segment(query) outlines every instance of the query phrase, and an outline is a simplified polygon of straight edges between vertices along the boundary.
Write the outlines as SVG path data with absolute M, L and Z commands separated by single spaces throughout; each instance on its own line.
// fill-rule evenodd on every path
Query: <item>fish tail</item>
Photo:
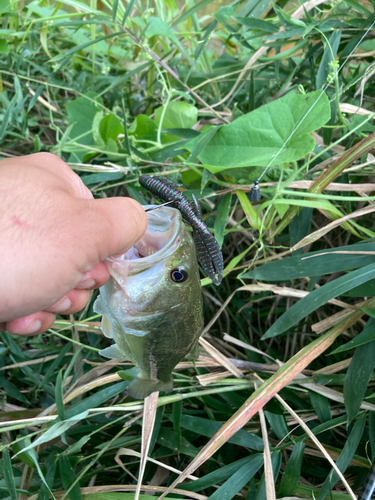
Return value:
M 147 397 L 151 394 L 156 391 L 160 391 L 171 392 L 173 388 L 173 380 L 172 375 L 165 381 L 160 380 L 156 381 L 146 378 L 142 378 L 139 373 L 132 381 L 128 387 L 127 390 L 130 396 L 136 399 L 143 399 Z

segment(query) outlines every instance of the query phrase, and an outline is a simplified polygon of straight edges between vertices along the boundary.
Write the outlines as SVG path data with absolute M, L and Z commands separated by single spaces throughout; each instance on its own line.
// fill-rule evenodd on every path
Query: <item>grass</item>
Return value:
M 373 163 L 374 135 L 373 31 L 374 9 L 370 2 L 309 2 L 298 8 L 286 3 L 238 1 L 224 6 L 208 1 L 193 3 L 120 1 L 38 0 L 31 2 L 0 2 L 0 137 L 2 158 L 48 150 L 62 157 L 77 172 L 96 197 L 125 195 L 147 204 L 149 197 L 136 181 L 140 173 L 165 176 L 184 185 L 188 196 L 194 193 L 202 204 L 205 221 L 223 247 L 226 277 L 219 288 L 202 276 L 205 322 L 199 361 L 185 361 L 176 366 L 174 393 L 160 396 L 142 491 L 174 498 L 222 500 L 294 497 L 347 500 L 359 493 L 375 455 L 374 378 L 375 357 L 374 306 L 375 295 Z M 51 331 L 32 339 L 1 333 L 0 369 L 2 453 L 0 491 L 1 499 L 133 500 L 140 459 L 143 402 L 133 401 L 125 392 L 135 368 L 104 360 L 97 352 L 108 344 L 101 334 L 100 317 L 93 312 L 94 293 L 88 308 L 73 317 L 59 317 Z M 258 178 L 263 198 L 250 204 L 248 192 Z

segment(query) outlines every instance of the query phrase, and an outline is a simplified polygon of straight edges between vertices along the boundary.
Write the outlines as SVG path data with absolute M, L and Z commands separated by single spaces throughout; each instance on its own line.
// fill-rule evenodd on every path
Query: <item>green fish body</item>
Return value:
M 131 360 L 139 369 L 139 374 L 133 379 L 128 388 L 130 395 L 135 398 L 144 398 L 156 391 L 171 391 L 173 387 L 172 370 L 185 357 L 196 358 L 198 353 L 198 340 L 203 328 L 202 294 L 194 242 L 183 222 L 179 210 L 167 207 L 148 212 L 148 228 L 142 239 L 122 256 L 108 258 L 106 264 L 112 277 L 100 290 L 100 294 L 94 306 L 95 311 L 103 315 L 102 326 L 104 335 L 114 340 L 114 344 L 100 352 L 104 357 L 121 360 Z

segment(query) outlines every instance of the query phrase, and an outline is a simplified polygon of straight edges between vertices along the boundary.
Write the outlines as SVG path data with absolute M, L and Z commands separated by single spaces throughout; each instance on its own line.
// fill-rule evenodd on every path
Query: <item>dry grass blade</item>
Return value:
M 129 448 L 120 448 L 117 453 L 116 456 L 116 462 L 120 464 L 123 466 L 121 462 L 117 460 L 117 458 L 123 455 L 136 457 L 141 458 L 142 454 L 136 451 Z M 147 461 L 151 462 L 172 472 L 179 475 L 182 472 L 167 464 L 147 456 L 147 458 L 146 456 Z M 197 477 L 189 474 L 188 479 L 195 480 L 200 479 Z
M 242 291 L 254 292 L 265 291 L 271 291 L 276 294 L 289 297 L 302 298 L 310 293 L 306 291 L 296 290 L 292 288 L 284 287 L 279 287 L 275 285 L 265 284 L 243 285 L 230 294 L 230 295 L 215 314 L 211 320 L 204 329 L 202 333 L 202 337 L 208 332 L 221 314 L 228 305 L 236 293 Z M 333 299 L 328 302 L 337 305 L 346 309 L 357 309 L 357 307 L 345 303 L 336 299 Z M 375 207 L 371 210 L 375 212 Z
M 121 492 L 132 492 L 136 490 L 136 485 L 106 485 L 100 486 L 84 487 L 80 489 L 81 495 L 91 495 L 100 493 Z M 184 496 L 196 500 L 207 500 L 208 497 L 197 493 L 188 491 L 181 489 L 172 489 L 171 493 Z M 168 488 L 161 486 L 156 486 L 144 485 L 141 489 L 146 492 L 152 495 L 153 494 L 166 491 Z M 54 493 L 56 499 L 63 497 L 66 493 L 65 490 L 59 490 Z M 38 495 L 33 495 L 27 498 L 27 500 L 37 500 Z
M 295 245 L 291 249 L 292 252 L 307 245 L 311 244 L 325 235 L 344 222 L 367 214 L 371 213 L 375 211 L 375 206 L 371 206 L 356 211 L 352 213 L 338 219 L 330 223 L 324 227 L 310 234 L 301 240 Z
M 191 474 L 208 459 L 226 442 L 240 429 L 276 394 L 296 377 L 303 369 L 328 348 L 342 331 L 341 328 L 337 328 L 332 331 L 317 339 L 307 346 L 294 356 L 283 366 L 272 377 L 250 396 L 250 397 L 240 408 L 221 428 L 202 449 L 184 471 L 173 483 L 159 498 L 159 500 L 165 497 L 168 493 L 185 479 L 187 475 Z M 353 313 L 355 315 L 360 313 Z
M 142 436 L 141 457 L 139 473 L 135 495 L 134 500 L 138 500 L 139 496 L 142 486 L 142 481 L 144 473 L 153 430 L 154 426 L 157 407 L 159 392 L 157 391 L 145 398 L 144 403 L 143 417 L 142 428 Z
M 321 443 L 311 431 L 309 427 L 306 424 L 281 397 L 277 394 L 275 397 L 284 407 L 295 419 L 309 436 L 310 438 L 315 444 L 323 454 L 326 459 L 332 466 L 340 478 L 352 499 L 356 500 L 356 497 L 353 492 L 345 478 L 332 459 Z
M 19 368 L 36 364 L 44 363 L 52 360 L 57 358 L 59 356 L 57 353 L 56 355 L 52 355 L 41 358 L 26 361 L 12 364 L 6 366 L 0 367 L 0 371 L 5 370 L 7 370 L 15 368 Z M 72 356 L 72 353 L 66 353 L 66 356 Z
M 243 376 L 242 372 L 223 354 L 219 351 L 206 340 L 202 336 L 199 340 L 200 345 L 216 360 L 236 377 L 241 379 Z
M 352 359 L 352 357 L 349 358 L 344 360 L 322 368 L 313 372 L 312 375 L 323 374 L 333 374 L 348 368 Z
M 264 470 L 266 489 L 266 496 L 267 500 L 276 500 L 275 482 L 273 472 L 271 457 L 268 435 L 267 427 L 264 413 L 263 409 L 259 409 L 259 413 L 262 436 L 264 443 Z M 255 387 L 257 390 L 257 385 L 255 381 Z
M 309 381 L 304 382 L 303 380 L 298 380 L 298 384 L 310 390 L 320 394 L 329 399 L 344 404 L 344 397 L 342 393 L 331 388 L 312 382 L 307 382 Z M 375 405 L 367 402 L 362 402 L 360 408 L 364 410 L 375 411 Z M 296 379 L 302 379 L 307 378 L 303 374 L 299 374 Z
M 361 115 L 368 115 L 373 114 L 369 110 L 347 103 L 340 103 L 339 106 L 341 112 L 344 113 L 354 114 Z
M 247 349 L 257 353 L 270 359 L 276 363 L 277 362 L 273 357 L 254 347 L 240 340 L 233 337 L 226 333 L 224 333 L 223 340 L 234 344 L 245 349 Z
M 356 192 L 361 191 L 366 192 L 370 192 L 375 190 L 375 183 L 364 183 L 362 184 L 358 183 L 354 184 L 340 183 L 332 183 L 323 188 L 323 191 L 340 191 L 338 192 L 347 191 Z M 293 181 L 286 185 L 287 188 L 306 189 L 310 189 L 314 185 L 314 181 L 304 180 L 305 181 Z M 266 182 L 260 184 L 260 187 L 274 186 L 278 186 L 278 182 Z M 251 189 L 251 185 L 246 185 L 241 187 L 245 191 Z

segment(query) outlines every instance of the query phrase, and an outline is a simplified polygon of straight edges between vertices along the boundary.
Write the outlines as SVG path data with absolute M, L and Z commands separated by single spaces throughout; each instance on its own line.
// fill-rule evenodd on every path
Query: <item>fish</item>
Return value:
M 212 235 L 203 221 L 201 208 L 198 201 L 194 195 L 192 195 L 193 200 L 192 204 L 184 194 L 179 191 L 174 183 L 163 177 L 153 177 L 146 175 L 141 175 L 138 180 L 141 186 L 145 188 L 160 200 L 164 202 L 172 202 L 174 207 L 178 209 L 181 213 L 184 221 L 192 227 L 193 231 L 193 237 L 196 247 L 198 259 L 203 269 L 207 275 L 215 285 L 220 285 L 222 281 L 224 264 L 221 249 L 213 235 Z
M 102 328 L 105 336 L 114 340 L 114 344 L 100 351 L 101 355 L 110 359 L 129 360 L 139 369 L 139 373 L 131 382 L 127 390 L 133 398 L 142 399 L 157 391 L 170 392 L 173 388 L 172 370 L 184 358 L 196 359 L 199 354 L 199 337 L 203 330 L 203 308 L 201 287 L 195 245 L 191 233 L 183 222 L 181 212 L 175 208 L 163 207 L 157 210 L 147 211 L 148 227 L 143 237 L 123 255 L 107 258 L 105 262 L 111 276 L 108 282 L 100 288 L 100 294 L 94 305 L 94 310 L 102 316 Z M 153 208 L 154 204 L 143 208 Z

